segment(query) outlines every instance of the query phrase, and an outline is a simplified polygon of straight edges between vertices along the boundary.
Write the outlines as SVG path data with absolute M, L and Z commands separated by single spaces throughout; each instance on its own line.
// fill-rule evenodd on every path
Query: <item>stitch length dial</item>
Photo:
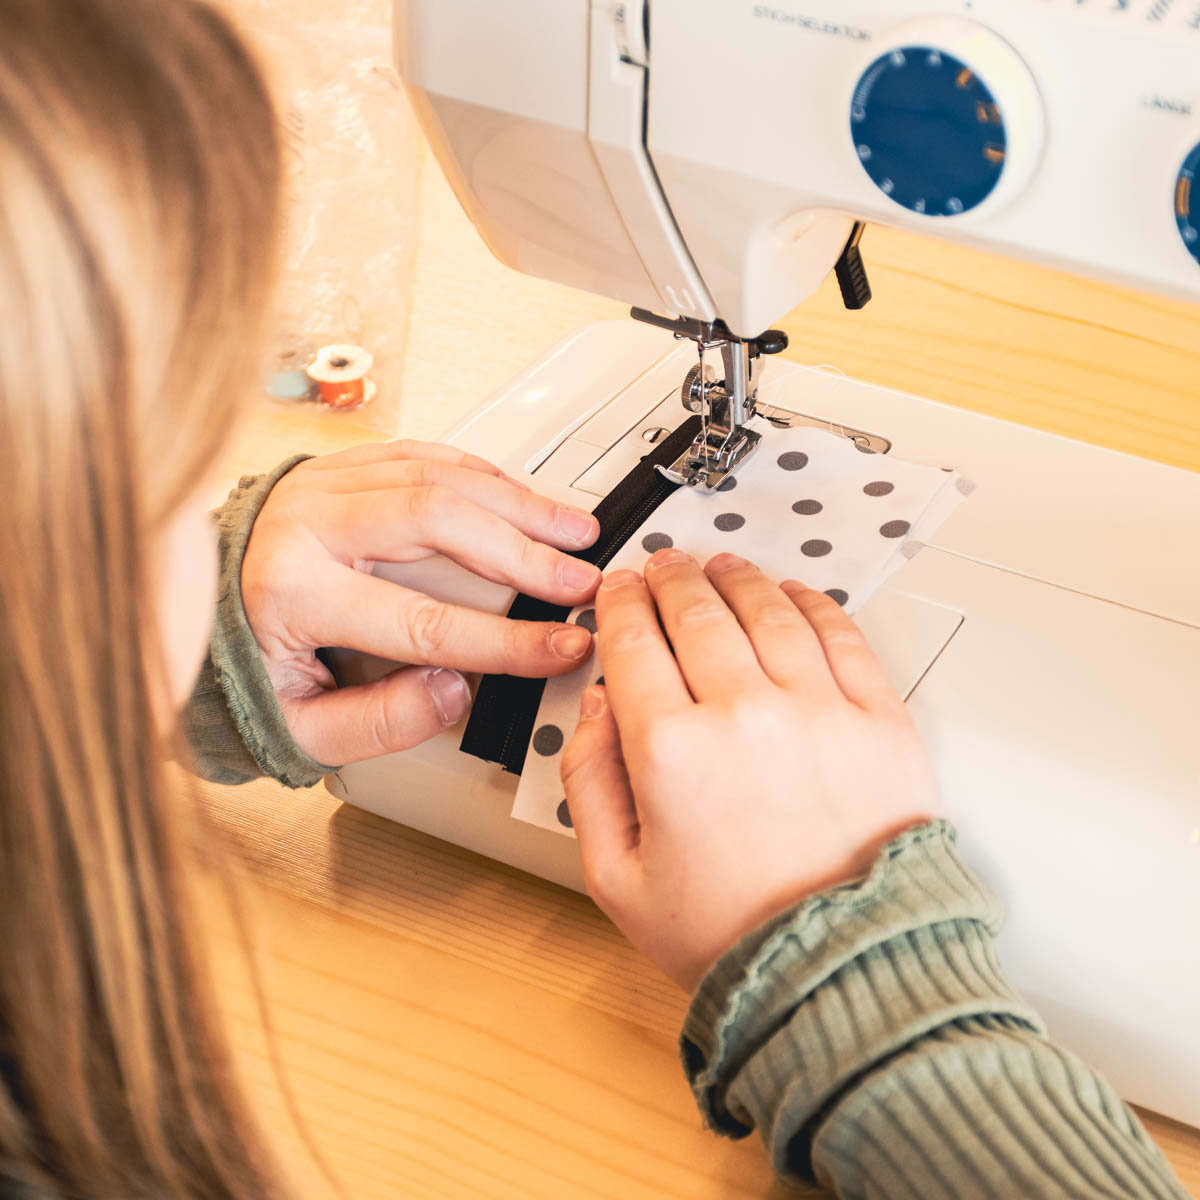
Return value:
M 1194 259 L 1200 262 L 1200 199 L 1196 194 L 1196 177 L 1200 169 L 1200 143 L 1187 156 L 1178 175 L 1175 193 L 1175 216 L 1178 229 L 1185 246 Z

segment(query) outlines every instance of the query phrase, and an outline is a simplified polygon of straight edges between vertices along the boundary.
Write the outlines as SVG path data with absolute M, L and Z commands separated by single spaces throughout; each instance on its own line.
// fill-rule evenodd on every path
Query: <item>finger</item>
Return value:
M 555 501 L 519 486 L 509 479 L 435 461 L 418 460 L 405 462 L 382 462 L 360 466 L 326 475 L 323 482 L 325 490 L 349 494 L 420 488 L 448 488 L 463 498 L 500 517 L 530 537 L 563 549 L 577 550 L 592 545 L 599 533 L 599 523 L 591 513 Z M 376 516 L 367 526 L 372 532 L 379 522 Z
M 338 469 L 389 461 L 422 460 L 438 461 L 505 478 L 511 478 L 498 467 L 485 459 L 449 446 L 410 439 L 403 439 L 389 442 L 367 443 L 332 454 L 309 460 L 309 469 L 319 470 Z M 527 487 L 524 483 L 514 480 L 519 487 Z
M 785 592 L 765 577 L 756 566 L 737 556 L 725 553 L 715 557 L 706 564 L 705 572 L 748 636 L 763 670 L 773 681 L 782 686 L 799 689 L 825 700 L 838 689 L 820 641 L 814 629 Z
M 335 543 L 329 548 L 346 560 L 405 562 L 427 556 L 426 551 L 442 553 L 479 575 L 550 602 L 574 606 L 591 597 L 602 576 L 597 567 L 530 538 L 501 517 L 469 501 L 448 487 L 435 486 L 384 492 L 369 492 L 340 497 L 330 506 L 326 526 Z
M 336 645 L 407 664 L 443 666 L 466 672 L 500 673 L 532 678 L 556 676 L 576 669 L 589 657 L 593 642 L 587 630 L 575 625 L 518 621 L 440 602 L 420 593 L 347 567 L 334 566 L 312 581 L 310 611 L 321 614 L 319 622 L 305 632 L 307 641 L 315 645 Z
M 617 724 L 601 687 L 590 687 L 581 698 L 581 720 L 562 758 L 562 779 L 571 820 L 577 834 L 589 892 L 603 907 L 614 901 L 621 891 L 639 842 L 640 831 L 633 794 L 622 757 Z
M 646 565 L 646 579 L 682 673 L 693 696 L 699 701 L 727 697 L 731 692 L 766 683 L 766 677 L 744 630 L 693 557 L 679 550 L 669 549 L 656 552 Z
M 371 684 L 327 691 L 313 697 L 282 701 L 285 717 L 294 740 L 307 755 L 319 763 L 339 766 L 414 747 L 458 722 L 470 708 L 471 696 L 467 682 L 458 672 L 439 668 L 412 667 L 398 670 Z
M 902 706 L 902 702 L 882 666 L 859 628 L 835 600 L 796 581 L 788 581 L 780 586 L 809 622 L 818 637 L 833 676 L 842 692 L 850 701 L 867 710 L 887 710 Z
M 690 707 L 692 700 L 679 668 L 662 632 L 654 603 L 644 579 L 634 571 L 616 571 L 608 576 L 597 593 L 596 610 L 598 629 L 597 641 L 606 683 L 606 694 L 619 728 L 628 732 L 647 728 L 654 718 Z

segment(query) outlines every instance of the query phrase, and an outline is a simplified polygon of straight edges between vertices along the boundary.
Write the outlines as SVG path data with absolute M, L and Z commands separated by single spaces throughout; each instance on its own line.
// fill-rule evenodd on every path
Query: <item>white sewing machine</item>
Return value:
M 955 466 L 980 486 L 921 554 L 859 616 L 905 696 L 933 754 L 966 855 L 1005 896 L 1011 915 L 1000 948 L 1009 973 L 1063 1040 L 1104 1072 L 1127 1098 L 1200 1125 L 1200 514 L 1200 476 L 776 360 L 754 339 L 837 268 L 850 305 L 866 297 L 855 250 L 860 220 L 875 220 L 1200 301 L 1200 245 L 1191 186 L 1200 161 L 1200 2 L 1190 0 L 786 0 L 510 0 L 397 0 L 396 59 L 424 128 L 466 211 L 499 259 L 520 270 L 604 294 L 669 319 L 675 332 L 633 321 L 594 326 L 565 341 L 450 435 L 551 495 L 592 507 L 660 436 L 686 418 L 680 391 L 703 340 L 718 371 L 690 376 L 683 398 L 707 415 L 707 435 L 675 467 L 693 485 L 713 486 L 772 429 L 753 413 L 767 404 L 883 440 L 902 458 Z M 351 802 L 576 888 L 582 886 L 575 842 L 508 817 L 517 779 L 458 751 L 459 729 L 416 751 L 345 769 L 330 786 Z M 386 572 L 450 598 L 503 612 L 512 595 L 443 563 Z

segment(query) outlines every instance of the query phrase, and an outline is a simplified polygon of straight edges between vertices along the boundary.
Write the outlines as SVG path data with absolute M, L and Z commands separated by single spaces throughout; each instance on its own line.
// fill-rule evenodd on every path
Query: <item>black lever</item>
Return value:
M 864 222 L 856 222 L 850 236 L 835 266 L 835 272 L 845 306 L 849 310 L 861 310 L 872 299 L 872 291 L 859 245 L 866 227 Z
M 782 330 L 769 329 L 750 342 L 752 349 L 752 354 L 772 355 L 780 353 L 788 347 L 788 335 Z

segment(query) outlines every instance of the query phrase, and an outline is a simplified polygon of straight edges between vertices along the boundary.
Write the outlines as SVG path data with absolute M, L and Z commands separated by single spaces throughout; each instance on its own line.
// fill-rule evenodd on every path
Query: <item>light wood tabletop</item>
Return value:
M 328 1193 L 290 1124 L 271 1064 L 273 1046 L 304 1125 L 348 1197 L 613 1198 L 783 1197 L 756 1142 L 724 1142 L 705 1132 L 679 1069 L 675 1040 L 687 1000 L 637 956 L 587 899 L 338 803 L 321 788 L 297 793 L 262 781 L 237 789 L 201 786 L 201 798 L 246 867 L 246 897 L 272 1029 L 265 1041 L 253 992 L 216 885 L 208 882 L 218 973 L 240 1063 L 286 1153 L 312 1194 Z M 1200 310 L 874 228 L 863 242 L 877 297 L 863 314 L 845 313 L 831 285 L 781 323 L 792 336 L 791 358 L 835 365 L 855 376 L 1200 470 Z M 422 158 L 415 282 L 397 435 L 434 437 L 554 340 L 588 320 L 623 316 L 623 306 L 519 276 L 494 262 L 458 209 L 431 160 Z M 262 404 L 237 439 L 226 475 L 267 467 L 295 450 L 322 452 L 383 435 L 364 414 L 335 417 Z M 1200 1190 L 1200 1133 L 1148 1115 L 1148 1125 L 1191 1190 Z

